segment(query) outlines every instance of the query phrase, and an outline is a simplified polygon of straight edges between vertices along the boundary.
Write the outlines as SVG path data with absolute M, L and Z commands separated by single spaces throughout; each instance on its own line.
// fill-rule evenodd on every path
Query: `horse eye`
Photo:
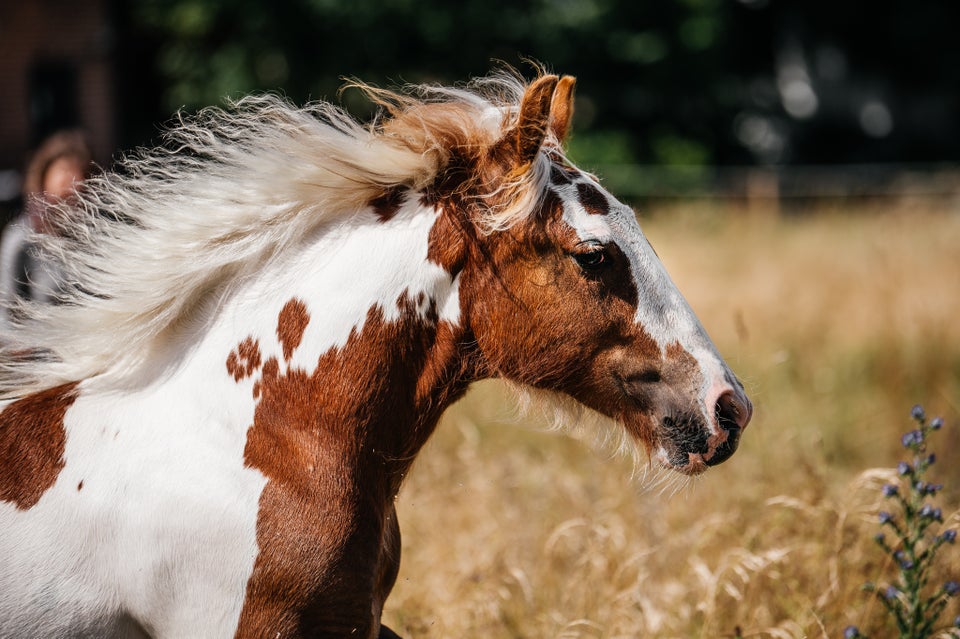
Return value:
M 609 264 L 609 257 L 604 249 L 600 248 L 589 252 L 574 254 L 573 258 L 581 268 L 587 271 L 595 271 L 601 269 Z

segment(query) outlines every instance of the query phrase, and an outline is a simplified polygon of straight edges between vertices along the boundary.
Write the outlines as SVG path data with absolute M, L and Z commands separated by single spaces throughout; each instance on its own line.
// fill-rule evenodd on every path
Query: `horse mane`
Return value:
M 34 236 L 38 251 L 60 267 L 68 287 L 58 305 L 16 302 L 11 329 L 0 337 L 0 400 L 115 370 L 132 371 L 172 330 L 196 317 L 203 301 L 228 292 L 231 285 L 327 224 L 343 223 L 387 190 L 400 186 L 419 191 L 435 183 L 455 154 L 478 153 L 495 142 L 515 123 L 526 84 L 516 75 L 505 70 L 458 88 L 412 85 L 394 92 L 354 82 L 379 108 L 377 117 L 365 125 L 332 103 L 318 102 L 298 108 L 274 94 L 247 97 L 221 108 L 209 107 L 190 117 L 178 115 L 157 149 L 140 149 L 120 159 L 116 168 L 86 181 L 74 201 L 56 206 L 51 212 L 60 233 Z M 515 179 L 507 206 L 492 210 L 485 222 L 488 228 L 504 228 L 528 215 L 546 177 L 546 161 L 542 153 L 531 171 Z

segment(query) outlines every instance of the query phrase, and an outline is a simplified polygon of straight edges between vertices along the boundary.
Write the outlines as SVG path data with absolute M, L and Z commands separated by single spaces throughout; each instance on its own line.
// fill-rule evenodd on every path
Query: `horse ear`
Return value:
M 510 161 L 517 169 L 523 169 L 530 165 L 536 157 L 546 136 L 551 112 L 552 99 L 559 80 L 556 75 L 545 75 L 536 80 L 527 88 L 521 101 L 518 121 L 515 127 L 506 133 L 496 147 L 504 147 L 510 155 Z
M 553 94 L 550 109 L 550 126 L 551 130 L 559 142 L 563 143 L 568 132 L 573 113 L 574 104 L 573 95 L 575 80 L 573 76 L 565 75 L 559 81 Z

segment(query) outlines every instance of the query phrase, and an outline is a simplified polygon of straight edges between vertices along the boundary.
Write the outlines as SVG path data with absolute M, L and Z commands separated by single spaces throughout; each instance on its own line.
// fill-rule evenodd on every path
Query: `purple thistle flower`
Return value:
M 925 419 L 925 414 L 924 410 L 921 405 L 917 404 L 912 408 L 911 413 L 912 418 L 918 421 L 921 421 Z
M 889 512 L 885 511 L 880 511 L 878 514 L 878 519 L 880 524 L 885 524 L 891 522 L 893 518 Z
M 849 626 L 845 628 L 843 635 L 844 639 L 855 639 L 861 636 L 859 630 L 856 626 Z
M 926 494 L 934 495 L 938 492 L 944 488 L 943 484 L 938 483 L 936 484 L 928 484 L 926 488 Z
M 898 486 L 894 484 L 885 484 L 882 488 L 882 494 L 886 497 L 892 497 L 898 493 Z
M 901 592 L 894 586 L 890 585 L 885 589 L 884 593 L 884 597 L 889 600 L 890 599 L 895 599 Z
M 916 491 L 921 495 L 926 492 L 926 483 L 922 481 L 916 481 L 913 486 Z
M 952 580 L 944 583 L 943 588 L 948 596 L 956 596 L 960 591 L 960 583 Z
M 904 476 L 910 474 L 912 470 L 911 466 L 906 462 L 902 461 L 898 463 L 897 470 L 899 475 Z
M 874 537 L 874 539 L 877 543 L 882 544 L 885 542 L 885 535 L 882 533 L 877 533 Z
M 927 465 L 932 465 L 936 462 L 936 457 L 934 453 L 932 453 L 927 457 L 926 461 Z
M 913 569 L 914 565 L 913 561 L 905 557 L 904 553 L 901 551 L 897 551 L 893 553 L 894 560 L 895 559 L 903 570 L 908 570 Z
M 924 504 L 918 513 L 922 519 L 928 519 L 940 522 L 942 522 L 942 510 L 939 508 L 935 508 L 929 504 Z
M 956 529 L 950 529 L 943 532 L 940 536 L 942 540 L 948 543 L 954 543 L 956 539 L 957 533 Z
M 940 417 L 935 417 L 930 423 L 930 428 L 933 430 L 939 430 L 943 425 L 943 419 Z
M 922 432 L 918 430 L 914 430 L 902 435 L 901 442 L 905 448 L 909 448 L 912 446 L 921 444 L 924 438 Z

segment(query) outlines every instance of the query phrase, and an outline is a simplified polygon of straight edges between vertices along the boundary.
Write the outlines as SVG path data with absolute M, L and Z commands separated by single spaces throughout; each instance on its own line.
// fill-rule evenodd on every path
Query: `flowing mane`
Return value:
M 420 191 L 435 183 L 456 156 L 474 154 L 494 143 L 515 121 L 526 84 L 506 71 L 457 88 L 416 85 L 393 92 L 354 82 L 381 110 L 377 118 L 365 125 L 331 103 L 319 102 L 299 108 L 274 95 L 248 97 L 222 108 L 208 108 L 191 117 L 180 117 L 165 134 L 162 147 L 138 151 L 120 160 L 117 169 L 87 181 L 76 201 L 53 210 L 60 234 L 35 237 L 40 252 L 61 265 L 68 288 L 60 305 L 19 304 L 14 314 L 21 318 L 0 343 L 0 398 L 10 398 L 121 367 L 129 372 L 168 331 L 196 317 L 202 300 L 228 293 L 231 285 L 313 232 L 344 222 L 388 190 L 397 187 Z M 505 228 L 530 211 L 547 173 L 542 153 L 531 170 L 518 175 L 508 209 L 496 210 L 486 222 L 490 228 Z

